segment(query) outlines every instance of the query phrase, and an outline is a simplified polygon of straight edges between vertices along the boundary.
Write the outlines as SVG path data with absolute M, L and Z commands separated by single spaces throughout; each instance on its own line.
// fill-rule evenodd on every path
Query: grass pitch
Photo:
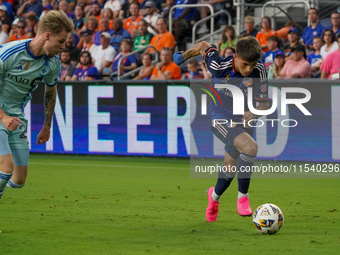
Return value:
M 6 189 L 0 205 L 0 230 L 0 254 L 30 254 L 35 255 L 44 254 L 94 254 L 98 255 L 105 254 L 185 254 L 339 254 L 340 246 L 340 179 L 301 179 L 252 179 L 250 194 L 253 211 L 258 205 L 268 202 L 276 204 L 282 209 L 285 219 L 282 229 L 275 235 L 270 236 L 259 233 L 253 228 L 251 217 L 245 218 L 238 216 L 236 209 L 237 184 L 235 180 L 221 199 L 219 216 L 216 222 L 208 223 L 205 219 L 205 212 L 207 201 L 205 190 L 215 184 L 215 179 L 190 179 L 189 160 L 185 159 L 122 157 L 31 155 L 29 174 L 26 186 L 23 190 Z

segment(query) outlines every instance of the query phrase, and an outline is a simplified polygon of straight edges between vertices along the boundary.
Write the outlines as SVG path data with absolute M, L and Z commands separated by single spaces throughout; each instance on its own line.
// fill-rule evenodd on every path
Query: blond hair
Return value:
M 74 25 L 72 20 L 68 18 L 64 12 L 63 11 L 59 11 L 51 10 L 43 16 L 38 25 L 38 33 L 41 34 L 47 32 L 51 32 L 54 34 L 58 34 L 65 30 L 68 33 L 72 32 L 74 28 Z
M 245 19 L 246 20 L 251 22 L 254 23 L 254 18 L 251 16 L 246 16 Z

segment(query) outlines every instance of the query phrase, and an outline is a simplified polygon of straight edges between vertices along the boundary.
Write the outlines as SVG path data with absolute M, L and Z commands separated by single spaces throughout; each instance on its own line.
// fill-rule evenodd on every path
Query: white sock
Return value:
M 238 193 L 238 199 L 242 198 L 243 197 L 249 197 L 249 194 L 248 193 L 246 194 L 239 192 Z
M 7 184 L 6 187 L 13 188 L 21 188 L 26 184 L 18 184 L 13 181 L 11 180 L 13 179 L 10 179 Z
M 221 196 L 216 194 L 215 191 L 215 189 L 212 193 L 212 199 L 216 202 L 218 202 Z
M 12 173 L 5 173 L 1 171 L 0 172 L 0 200 L 1 198 L 3 193 L 6 186 L 6 185 L 10 179 L 12 175 Z

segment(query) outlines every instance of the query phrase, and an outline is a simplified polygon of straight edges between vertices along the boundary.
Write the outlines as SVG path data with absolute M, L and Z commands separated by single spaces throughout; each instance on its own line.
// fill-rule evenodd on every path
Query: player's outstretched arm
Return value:
M 176 64 L 179 65 L 190 58 L 193 57 L 200 55 L 204 56 L 205 52 L 206 49 L 210 47 L 211 47 L 211 45 L 204 41 L 199 43 L 198 43 L 193 46 L 184 52 L 178 52 L 173 55 L 173 59 Z
M 44 102 L 45 120 L 42 128 L 37 137 L 37 144 L 41 144 L 46 142 L 49 140 L 50 134 L 50 130 L 56 101 L 57 87 L 58 86 L 50 87 L 46 85 L 45 86 L 45 95 Z

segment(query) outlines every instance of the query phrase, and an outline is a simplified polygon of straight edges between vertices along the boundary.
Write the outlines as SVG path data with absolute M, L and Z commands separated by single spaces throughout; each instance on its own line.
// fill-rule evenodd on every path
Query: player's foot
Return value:
M 219 201 L 217 201 L 217 202 L 212 199 L 212 192 L 214 191 L 214 187 L 210 187 L 207 192 L 208 200 L 208 205 L 206 211 L 206 218 L 208 222 L 212 222 L 216 221 L 218 213 Z
M 237 208 L 239 215 L 244 216 L 251 216 L 253 212 L 250 206 L 249 197 L 245 196 L 246 197 L 239 198 L 237 201 Z

